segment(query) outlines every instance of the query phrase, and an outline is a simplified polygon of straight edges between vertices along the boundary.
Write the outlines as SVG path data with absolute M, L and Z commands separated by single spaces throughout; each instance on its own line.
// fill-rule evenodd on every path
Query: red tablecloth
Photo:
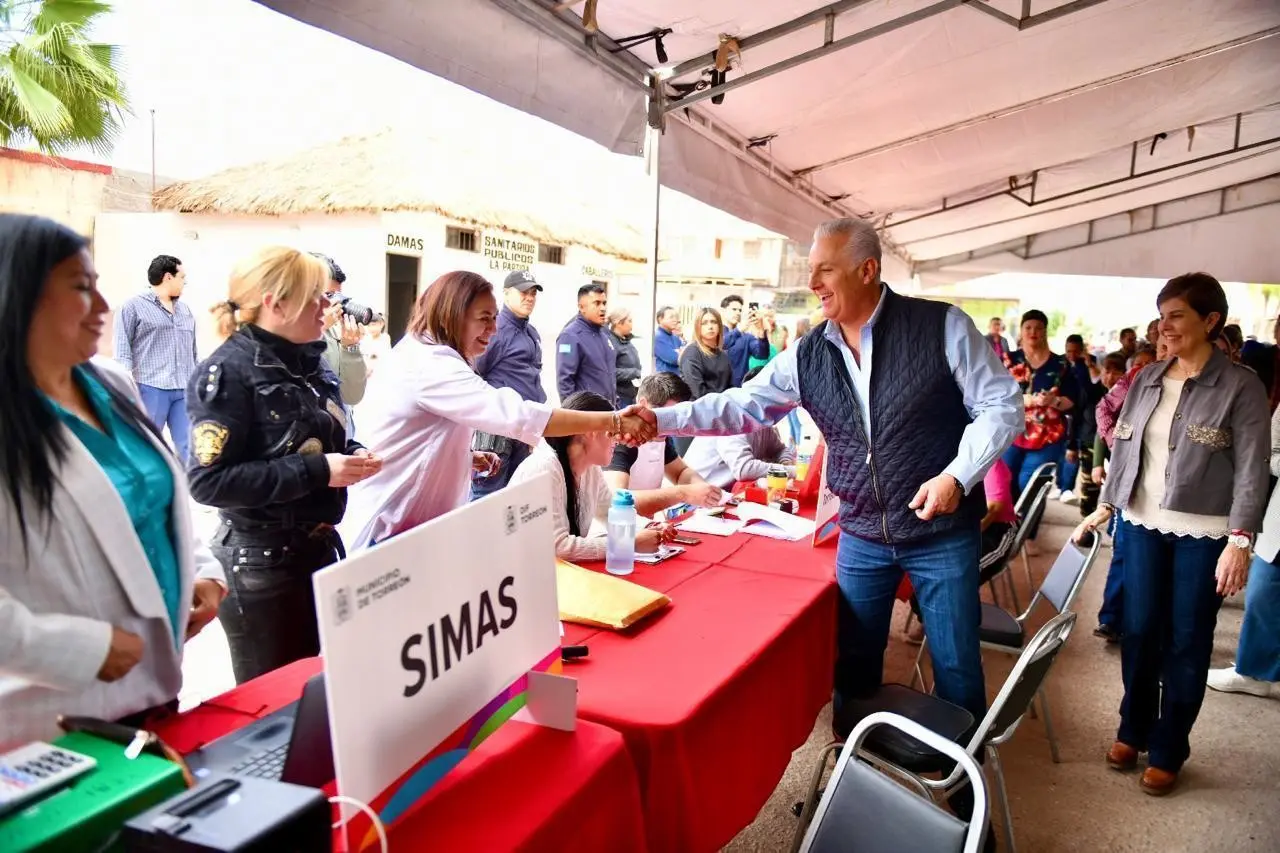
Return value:
M 648 849 L 635 772 L 621 735 L 611 729 L 582 720 L 571 733 L 510 721 L 495 732 L 436 786 L 421 805 L 393 828 L 389 838 L 392 850 L 561 851 L 644 853 Z M 275 671 L 154 727 L 159 735 L 181 752 L 188 752 L 298 698 L 305 680 L 320 669 L 319 659 L 309 659 Z
M 671 586 L 661 573 L 686 574 L 687 566 L 707 553 L 706 544 L 691 547 L 687 556 L 654 566 L 638 567 L 632 580 L 668 592 L 673 606 L 624 633 L 601 631 L 586 638 L 591 657 L 565 670 L 579 680 L 579 716 L 622 731 L 639 775 L 650 847 L 655 852 L 716 851 L 753 820 L 778 783 L 795 749 L 806 741 L 818 713 L 831 696 L 836 598 L 833 579 L 810 579 L 714 564 Z M 775 543 L 789 549 L 793 560 L 820 560 L 807 542 Z M 716 546 L 729 556 L 756 538 L 741 533 Z

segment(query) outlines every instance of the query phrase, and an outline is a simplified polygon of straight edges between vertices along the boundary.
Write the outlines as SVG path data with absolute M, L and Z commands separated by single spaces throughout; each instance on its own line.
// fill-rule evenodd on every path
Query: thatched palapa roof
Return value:
M 601 158 L 570 160 L 543 146 L 531 145 L 512 135 L 488 134 L 447 141 L 422 133 L 396 129 L 325 144 L 291 157 L 226 170 L 205 178 L 172 184 L 155 193 L 155 209 L 194 213 L 240 215 L 286 215 L 426 211 L 464 224 L 513 232 L 543 243 L 578 245 L 627 260 L 644 261 L 646 241 L 635 212 L 645 209 L 642 181 L 624 177 L 606 165 L 617 158 L 600 148 Z

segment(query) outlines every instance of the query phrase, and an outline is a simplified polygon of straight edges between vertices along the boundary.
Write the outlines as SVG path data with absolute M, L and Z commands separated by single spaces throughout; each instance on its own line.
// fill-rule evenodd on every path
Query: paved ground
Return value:
M 1137 788 L 1137 775 L 1109 772 L 1102 759 L 1113 738 L 1120 693 L 1118 650 L 1091 636 L 1111 551 L 1105 548 L 1078 601 L 1080 620 L 1051 677 L 1049 689 L 1061 746 L 1062 764 L 1052 764 L 1042 723 L 1028 719 L 1002 750 L 1019 849 L 1036 853 L 1091 851 L 1230 851 L 1234 853 L 1273 853 L 1280 850 L 1280 701 L 1209 691 L 1192 741 L 1193 755 L 1185 769 L 1183 786 L 1164 800 L 1146 796 Z M 735 853 L 788 851 L 796 821 L 789 808 L 799 799 L 818 750 L 826 741 L 830 727 L 829 706 L 820 716 L 807 743 L 798 750 L 778 788 L 755 820 L 725 850 Z M 187 646 L 182 702 L 185 708 L 233 686 L 225 639 L 216 621 Z M 1045 555 L 1032 561 L 1038 583 L 1079 514 L 1075 509 L 1054 504 L 1041 539 Z M 1240 601 L 1231 601 L 1222 608 L 1215 644 L 1214 666 L 1225 665 L 1233 659 L 1241 621 Z M 887 680 L 908 681 L 916 647 L 892 637 L 885 667 Z M 1013 659 L 988 654 L 987 680 L 992 697 L 1010 670 Z M 209 530 L 216 520 L 204 509 L 197 513 L 202 529 Z M 1032 620 L 1036 626 L 1049 617 L 1047 608 Z M 1022 577 L 1019 595 L 1022 602 L 1029 600 Z M 906 610 L 901 606 L 895 626 L 902 626 Z

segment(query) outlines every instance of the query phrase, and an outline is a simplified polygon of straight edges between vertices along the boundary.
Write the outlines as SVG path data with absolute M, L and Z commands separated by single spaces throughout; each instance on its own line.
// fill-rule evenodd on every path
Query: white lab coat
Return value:
M 361 442 L 384 460 L 381 472 L 349 489 L 348 508 L 339 529 L 348 552 L 355 552 L 462 506 L 469 500 L 473 431 L 478 430 L 537 445 L 554 408 L 548 404 L 525 401 L 512 389 L 496 389 L 486 383 L 454 349 L 406 336 L 383 358 L 371 379 L 360 409 Z
M 180 607 L 177 630 L 172 626 L 160 590 L 124 504 L 104 470 L 65 426 L 59 425 L 67 440 L 67 459 L 56 469 L 51 521 L 46 529 L 35 518 L 32 499 L 24 500 L 30 553 L 25 553 L 14 507 L 7 493 L 0 495 L 0 751 L 31 740 L 57 737 L 56 716 L 62 714 L 114 719 L 164 703 L 179 695 L 182 651 L 173 638 L 185 636 L 189 607 Z M 186 476 L 171 452 L 148 434 L 169 463 L 174 478 L 173 521 L 181 580 L 181 602 L 190 602 L 195 578 L 224 579 L 221 567 L 193 534 Z M 108 652 L 113 626 L 138 634 L 146 643 L 143 660 L 121 679 L 109 684 L 96 678 Z M 111 361 L 93 361 L 104 379 L 136 398 L 138 393 L 129 375 Z

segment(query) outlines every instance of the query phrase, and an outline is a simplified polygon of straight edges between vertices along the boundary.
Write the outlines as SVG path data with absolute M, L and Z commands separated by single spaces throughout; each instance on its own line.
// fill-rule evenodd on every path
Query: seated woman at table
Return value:
M 492 387 L 474 372 L 473 365 L 496 332 L 497 304 L 491 283 L 476 273 L 456 270 L 437 279 L 418 298 L 404 338 L 383 357 L 361 404 L 361 439 L 385 463 L 380 471 L 351 488 L 346 516 L 339 528 L 348 551 L 358 551 L 469 503 L 472 470 L 492 473 L 499 459 L 492 453 L 472 453 L 473 434 L 477 430 L 535 444 L 542 438 L 585 433 L 624 433 L 645 442 L 653 437 L 654 429 L 625 410 L 572 411 L 522 399 L 514 389 Z
M 598 431 L 576 436 L 550 437 L 538 445 L 513 476 L 511 485 L 527 481 L 545 473 L 551 474 L 553 491 L 552 513 L 557 557 L 570 561 L 604 560 L 606 554 L 606 536 L 589 536 L 592 520 L 606 521 L 613 493 L 605 481 L 601 466 L 610 463 L 615 442 L 609 433 Z M 612 405 L 598 394 L 583 391 L 572 394 L 561 403 L 566 411 L 611 413 Z M 656 528 L 643 528 L 636 531 L 636 552 L 651 553 L 675 536 L 674 528 L 664 525 Z M 635 493 L 637 516 L 643 518 L 663 509 L 666 503 L 657 491 Z
M 57 715 L 83 715 L 138 723 L 175 701 L 180 688 L 183 644 L 213 619 L 224 594 L 222 569 L 193 537 L 183 468 L 149 421 L 131 377 L 113 362 L 94 360 L 108 310 L 85 239 L 53 221 L 32 216 L 0 215 L 0 315 L 5 325 L 0 356 L 5 385 L 0 427 L 4 440 L 0 460 L 0 752 L 33 740 L 57 737 Z

